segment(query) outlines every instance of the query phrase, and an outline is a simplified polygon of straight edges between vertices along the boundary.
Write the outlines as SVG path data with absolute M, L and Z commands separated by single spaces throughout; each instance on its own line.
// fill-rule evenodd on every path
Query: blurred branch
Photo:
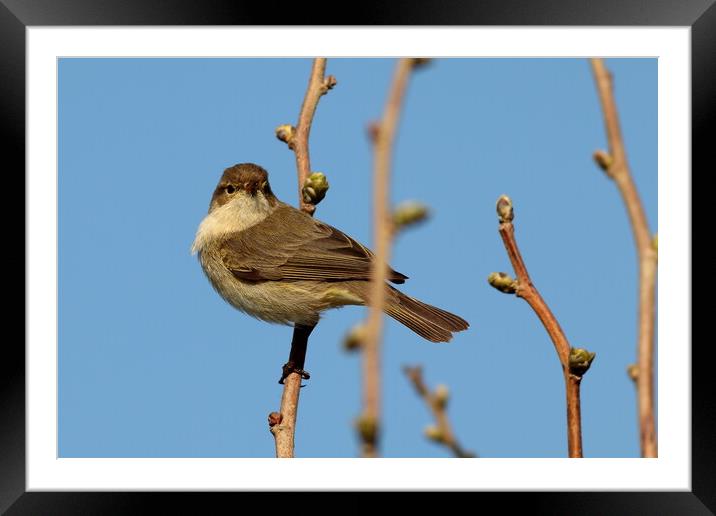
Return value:
M 643 457 L 658 457 L 654 410 L 654 381 L 653 377 L 654 353 L 655 296 L 657 265 L 656 237 L 651 236 L 645 212 L 629 168 L 619 122 L 619 118 L 613 91 L 612 76 L 605 66 L 602 59 L 590 59 L 591 65 L 602 108 L 609 147 L 609 153 L 602 151 L 595 152 L 594 158 L 597 163 L 616 184 L 622 197 L 629 216 L 639 260 L 639 312 L 637 355 L 637 366 L 632 372 L 637 387 L 641 451 Z
M 332 76 L 324 77 L 326 65 L 326 58 L 315 58 L 313 62 L 310 78 L 301 109 L 297 126 L 283 125 L 276 128 L 276 136 L 287 144 L 295 153 L 298 176 L 299 196 L 299 206 L 305 212 L 311 215 L 315 212 L 315 206 L 325 195 L 328 185 L 324 175 L 320 173 L 311 174 L 308 141 L 314 114 L 320 97 L 336 85 L 336 79 Z M 275 439 L 276 456 L 280 458 L 294 458 L 294 443 L 299 397 L 302 379 L 308 377 L 307 373 L 297 372 L 303 370 L 309 336 L 313 328 L 295 324 L 289 359 L 285 367 L 294 370 L 283 379 L 284 386 L 279 413 L 273 412 L 269 415 L 269 428 Z
M 513 293 L 527 302 L 539 318 L 553 343 L 562 367 L 565 383 L 567 402 L 567 428 L 569 457 L 582 458 L 580 385 L 583 374 L 587 371 L 595 355 L 583 349 L 576 349 L 571 347 L 556 318 L 532 282 L 522 258 L 515 238 L 513 221 L 514 215 L 512 202 L 509 197 L 502 195 L 497 202 L 497 210 L 500 223 L 499 232 L 517 278 L 515 281 L 505 273 L 492 273 L 488 280 L 493 287 L 505 293 Z
M 436 425 L 426 428 L 426 436 L 430 439 L 445 446 L 450 449 L 454 456 L 460 458 L 466 458 L 475 457 L 475 454 L 467 451 L 462 448 L 455 437 L 447 416 L 446 409 L 449 396 L 448 390 L 446 386 L 440 384 L 432 393 L 424 383 L 422 372 L 422 368 L 419 366 L 409 367 L 405 366 L 404 370 L 405 374 L 412 383 L 416 391 L 433 413 Z
M 370 126 L 374 145 L 374 181 L 373 204 L 374 242 L 375 257 L 369 297 L 369 312 L 363 349 L 363 374 L 364 378 L 363 401 L 364 405 L 362 413 L 358 419 L 357 425 L 362 444 L 362 456 L 367 457 L 378 457 L 378 445 L 380 426 L 380 353 L 383 322 L 383 309 L 385 302 L 385 286 L 387 275 L 387 267 L 390 257 L 391 238 L 393 231 L 389 205 L 389 180 L 393 146 L 401 108 L 410 74 L 416 65 L 416 59 L 404 58 L 398 60 L 381 122 Z

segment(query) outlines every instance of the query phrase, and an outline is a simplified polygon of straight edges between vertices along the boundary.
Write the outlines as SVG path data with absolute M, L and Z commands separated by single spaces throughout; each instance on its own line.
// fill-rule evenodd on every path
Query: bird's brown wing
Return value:
M 335 228 L 323 223 L 288 205 L 282 205 L 263 221 L 247 229 L 232 235 L 224 241 L 220 251 L 224 264 L 237 278 L 252 281 L 272 280 L 277 281 L 315 280 L 326 281 L 370 280 L 373 257 L 373 252 Z M 394 283 L 403 283 L 408 277 L 389 268 L 388 279 Z

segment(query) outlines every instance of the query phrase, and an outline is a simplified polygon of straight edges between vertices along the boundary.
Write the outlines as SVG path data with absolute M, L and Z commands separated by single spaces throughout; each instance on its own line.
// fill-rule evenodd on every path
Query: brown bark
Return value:
M 315 205 L 304 201 L 303 187 L 310 174 L 310 160 L 308 143 L 312 122 L 319 99 L 323 95 L 337 83 L 333 76 L 325 77 L 326 58 L 315 58 L 313 62 L 309 82 L 300 112 L 297 126 L 283 133 L 279 132 L 289 126 L 282 126 L 277 132 L 277 136 L 288 144 L 289 148 L 295 152 L 297 171 L 300 209 L 312 215 L 315 211 Z M 300 374 L 293 372 L 284 379 L 284 388 L 281 400 L 280 412 L 276 416 L 273 412 L 269 417 L 270 432 L 275 436 L 276 456 L 280 458 L 294 458 L 294 443 L 299 397 L 302 379 Z M 294 330 L 289 362 L 297 369 L 303 369 L 309 336 L 313 328 L 302 327 L 297 325 Z
M 382 119 L 378 125 L 374 126 L 374 182 L 373 205 L 374 243 L 375 258 L 370 291 L 370 306 L 368 319 L 366 325 L 366 337 L 363 352 L 363 374 L 364 378 L 363 399 L 363 412 L 358 421 L 358 425 L 362 442 L 362 456 L 367 457 L 378 457 L 381 382 L 380 377 L 380 359 L 381 337 L 383 325 L 383 307 L 385 303 L 385 286 L 387 275 L 387 265 L 390 259 L 390 251 L 392 228 L 389 203 L 389 183 L 393 146 L 402 104 L 409 77 L 414 65 L 414 59 L 400 59 L 398 61 Z
M 639 302 L 638 315 L 637 376 L 636 380 L 640 433 L 641 453 L 643 457 L 658 457 L 654 410 L 654 337 L 655 315 L 655 295 L 657 264 L 657 254 L 652 244 L 652 238 L 645 212 L 630 171 L 620 127 L 618 113 L 613 91 L 612 76 L 605 66 L 602 59 L 590 59 L 603 113 L 609 148 L 607 160 L 597 160 L 609 177 L 615 182 L 624 202 L 630 222 L 638 255 L 639 271 Z
M 294 151 L 296 160 L 298 184 L 298 190 L 300 209 L 309 214 L 313 214 L 315 210 L 315 205 L 304 201 L 302 190 L 305 182 L 311 173 L 309 148 L 308 143 L 311 128 L 316 108 L 321 97 L 337 83 L 333 76 L 325 77 L 326 58 L 315 58 L 313 63 L 308 86 L 301 108 L 298 122 L 295 128 L 295 134 L 288 146 Z
M 574 375 L 570 371 L 570 345 L 558 321 L 532 282 L 519 250 L 515 237 L 514 226 L 512 222 L 512 205 L 510 199 L 504 196 L 498 200 L 498 211 L 500 218 L 499 232 L 511 263 L 517 277 L 516 282 L 515 294 L 527 302 L 539 318 L 553 343 L 556 352 L 560 361 L 564 378 L 567 404 L 567 421 L 568 453 L 570 458 L 582 458 L 582 451 L 580 389 L 581 376 Z

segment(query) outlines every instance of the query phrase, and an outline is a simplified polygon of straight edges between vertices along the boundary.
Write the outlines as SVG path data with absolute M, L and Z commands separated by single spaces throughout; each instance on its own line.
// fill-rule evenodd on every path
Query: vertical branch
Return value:
M 301 385 L 302 375 L 296 372 L 292 372 L 284 380 L 284 388 L 281 399 L 280 412 L 272 412 L 268 419 L 270 430 L 275 439 L 276 457 L 281 458 L 292 458 L 294 454 L 295 431 L 297 418 L 298 403 Z M 288 364 L 299 370 L 303 370 L 309 337 L 313 327 L 295 325 Z
M 497 210 L 500 222 L 499 232 L 517 278 L 515 281 L 504 273 L 492 273 L 488 280 L 492 286 L 503 292 L 516 294 L 527 302 L 539 318 L 552 341 L 561 364 L 564 376 L 567 406 L 568 457 L 579 458 L 583 457 L 582 450 L 580 392 L 580 386 L 583 374 L 587 371 L 596 355 L 580 348 L 572 348 L 556 318 L 532 282 L 516 242 L 513 221 L 514 216 L 512 201 L 506 196 L 501 196 L 497 203 Z
M 366 337 L 363 355 L 363 368 L 364 382 L 363 399 L 364 405 L 363 412 L 358 421 L 358 427 L 363 446 L 363 457 L 374 457 L 378 455 L 378 442 L 380 411 L 380 356 L 381 338 L 383 322 L 382 318 L 385 301 L 385 286 L 387 275 L 387 264 L 390 258 L 390 248 L 392 229 L 389 204 L 389 184 L 393 145 L 401 107 L 410 74 L 416 63 L 414 59 L 404 58 L 398 61 L 382 118 L 374 131 L 374 181 L 373 204 L 374 242 L 375 257 L 369 296 L 370 302 L 369 314 L 366 326 Z
M 315 206 L 323 197 L 328 187 L 325 176 L 319 173 L 311 174 L 308 140 L 313 119 L 319 98 L 336 85 L 336 79 L 332 76 L 325 77 L 326 58 L 315 58 L 313 62 L 310 78 L 299 116 L 297 126 L 283 125 L 276 128 L 276 136 L 287 144 L 295 153 L 298 177 L 299 199 L 299 208 L 311 215 L 315 212 Z M 289 366 L 293 371 L 283 378 L 284 386 L 279 413 L 273 412 L 269 415 L 269 428 L 275 439 L 277 458 L 292 458 L 294 454 L 294 441 L 301 381 L 308 376 L 303 370 L 309 335 L 314 327 L 295 325 L 289 360 L 285 367 Z
M 654 382 L 653 378 L 654 356 L 655 295 L 657 264 L 657 255 L 653 245 L 646 215 L 630 171 L 620 128 L 618 113 L 613 92 L 612 76 L 605 66 L 602 59 L 590 59 L 603 113 L 609 148 L 609 154 L 598 150 L 593 157 L 611 179 L 616 183 L 627 210 L 637 250 L 639 263 L 639 302 L 636 383 L 637 388 L 641 451 L 643 457 L 658 457 L 654 411 Z
M 303 211 L 312 215 L 315 210 L 315 203 L 310 202 L 304 192 L 304 187 L 311 173 L 308 141 L 315 111 L 321 97 L 337 84 L 336 78 L 331 75 L 324 77 L 327 58 L 315 58 L 313 62 L 309 82 L 299 115 L 298 123 L 295 127 L 288 125 L 279 126 L 276 130 L 277 137 L 288 144 L 289 148 L 294 151 L 296 160 L 298 186 L 299 208 Z

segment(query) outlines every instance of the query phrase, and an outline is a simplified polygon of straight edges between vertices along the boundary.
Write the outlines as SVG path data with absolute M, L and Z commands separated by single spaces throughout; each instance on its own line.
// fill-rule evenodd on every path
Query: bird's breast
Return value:
M 217 252 L 207 249 L 199 252 L 199 259 L 205 273 L 213 287 L 225 301 L 237 309 L 253 317 L 270 322 L 284 324 L 293 324 L 297 323 L 314 324 L 318 321 L 320 311 L 322 307 L 321 298 L 309 282 L 246 281 L 236 278 L 224 264 Z
M 191 250 L 193 254 L 207 248 L 217 241 L 222 240 L 226 235 L 243 231 L 265 220 L 272 213 L 272 207 L 262 194 L 258 193 L 254 197 L 246 194 L 239 194 L 230 202 L 220 207 L 214 209 L 202 220 L 197 231 Z

